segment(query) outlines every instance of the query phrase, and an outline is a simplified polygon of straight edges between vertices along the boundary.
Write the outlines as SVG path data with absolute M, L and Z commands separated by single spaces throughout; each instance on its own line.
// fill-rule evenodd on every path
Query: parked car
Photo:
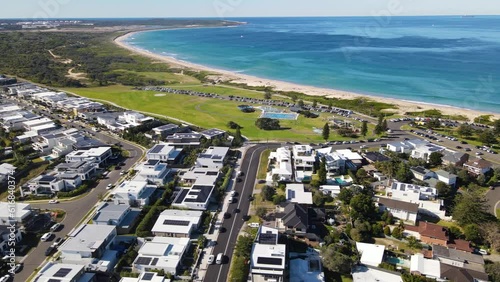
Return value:
M 107 185 L 106 189 L 109 190 L 113 188 L 113 183 L 112 185 L 111 183 Z
M 215 261 L 215 255 L 210 255 L 208 258 L 208 264 L 213 264 Z
M 14 270 L 14 273 L 18 273 L 22 271 L 23 267 L 23 263 L 19 263 L 17 264 L 16 264 L 13 270 Z
M 43 236 L 42 234 L 42 237 L 39 239 L 44 242 L 50 239 L 52 235 L 52 234 L 53 233 L 49 232 L 47 234 L 46 232 Z
M 58 230 L 62 227 L 62 224 L 60 223 L 56 223 L 50 227 L 50 231 L 53 232 L 57 231 Z
M 45 252 L 45 256 L 49 256 L 55 251 L 55 247 L 51 246 L 47 248 Z
M 49 200 L 48 203 L 51 204 L 58 204 L 59 202 L 59 200 L 53 199 L 54 200 Z
M 231 217 L 231 214 L 227 212 L 225 212 L 223 216 L 226 220 L 227 219 Z
M 62 243 L 63 239 L 60 237 L 59 237 L 55 239 L 52 245 L 53 247 L 57 247 Z

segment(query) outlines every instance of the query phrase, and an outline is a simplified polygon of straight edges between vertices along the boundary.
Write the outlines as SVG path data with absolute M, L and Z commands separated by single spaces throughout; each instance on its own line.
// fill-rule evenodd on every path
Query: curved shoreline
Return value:
M 213 76 L 221 80 L 236 83 L 246 84 L 250 86 L 267 86 L 272 87 L 278 91 L 293 91 L 302 93 L 311 96 L 323 96 L 332 98 L 351 99 L 362 97 L 377 101 L 394 105 L 398 107 L 397 113 L 402 114 L 406 112 L 415 112 L 434 109 L 438 109 L 445 115 L 465 115 L 471 122 L 476 117 L 480 115 L 492 115 L 494 119 L 500 119 L 500 113 L 496 113 L 484 111 L 468 109 L 446 105 L 434 104 L 379 96 L 363 94 L 333 89 L 302 85 L 283 81 L 268 79 L 210 67 L 176 59 L 167 55 L 159 54 L 127 44 L 126 40 L 137 33 L 154 31 L 156 29 L 147 30 L 131 31 L 115 38 L 113 42 L 120 47 L 141 55 L 163 62 L 175 67 L 182 68 L 186 68 L 199 71 L 207 71 L 213 73 Z

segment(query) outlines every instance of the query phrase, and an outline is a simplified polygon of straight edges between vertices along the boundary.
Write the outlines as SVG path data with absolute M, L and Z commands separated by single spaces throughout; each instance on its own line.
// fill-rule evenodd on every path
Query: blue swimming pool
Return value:
M 294 113 L 285 113 L 267 112 L 262 112 L 261 118 L 281 119 L 284 120 L 296 120 L 298 116 L 298 114 Z

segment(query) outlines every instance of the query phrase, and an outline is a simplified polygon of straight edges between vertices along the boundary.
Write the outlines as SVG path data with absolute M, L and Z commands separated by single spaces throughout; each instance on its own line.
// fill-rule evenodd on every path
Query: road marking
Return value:
M 260 149 L 258 148 L 253 152 L 252 152 L 249 163 L 248 164 L 248 168 L 245 174 L 245 180 L 243 183 L 242 195 L 239 196 L 241 196 L 243 195 L 246 187 L 246 183 L 248 178 L 248 171 L 250 168 L 250 166 L 254 157 L 254 154 Z M 236 217 L 235 215 L 233 222 L 229 235 L 229 239 L 227 243 L 226 241 L 226 247 L 224 251 L 224 254 L 227 254 L 228 246 L 229 248 L 230 241 L 234 227 L 236 221 Z M 219 272 L 216 281 L 219 281 L 223 266 L 222 265 L 219 269 Z M 242 202 L 241 197 L 240 198 L 237 208 L 239 209 Z

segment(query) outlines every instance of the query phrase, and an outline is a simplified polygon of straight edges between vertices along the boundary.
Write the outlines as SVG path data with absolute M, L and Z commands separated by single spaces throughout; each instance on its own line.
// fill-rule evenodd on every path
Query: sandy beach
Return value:
M 332 89 L 301 85 L 292 83 L 262 78 L 234 72 L 212 68 L 205 66 L 175 59 L 175 58 L 157 54 L 138 48 L 129 45 L 125 43 L 128 38 L 141 31 L 134 31 L 118 37 L 114 40 L 115 44 L 131 51 L 151 58 L 158 61 L 167 63 L 173 67 L 207 71 L 214 73 L 213 77 L 217 80 L 228 81 L 235 83 L 242 83 L 251 86 L 269 86 L 278 91 L 294 91 L 303 93 L 312 96 L 323 96 L 335 98 L 348 99 L 363 97 L 371 99 L 380 102 L 396 105 L 398 108 L 395 112 L 402 114 L 409 112 L 437 109 L 446 115 L 463 115 L 468 117 L 472 121 L 476 116 L 489 114 L 493 115 L 495 119 L 500 119 L 500 114 L 473 110 L 443 105 L 437 105 L 383 97 L 356 93 Z

